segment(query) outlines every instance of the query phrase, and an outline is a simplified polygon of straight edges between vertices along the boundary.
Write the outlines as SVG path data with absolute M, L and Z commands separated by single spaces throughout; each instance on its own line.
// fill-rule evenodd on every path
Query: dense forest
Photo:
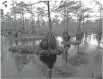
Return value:
M 62 2 L 57 1 L 55 1 L 50 8 L 51 9 L 51 13 L 54 14 L 54 17 L 51 17 L 51 21 L 52 27 L 53 32 L 59 34 L 59 33 L 62 34 L 64 30 L 65 26 L 68 26 L 68 29 L 69 33 L 73 33 L 74 34 L 76 33 L 76 29 L 79 24 L 80 24 L 81 29 L 84 33 L 86 30 L 91 33 L 92 32 L 96 33 L 97 29 L 103 23 L 100 23 L 100 20 L 102 20 L 102 13 L 98 11 L 98 14 L 100 14 L 100 16 L 93 16 L 90 14 L 94 12 L 93 11 L 92 8 L 87 7 L 86 8 L 84 4 L 79 1 L 68 1 L 66 4 L 68 5 L 65 5 L 65 2 L 61 1 Z M 28 3 L 22 2 L 12 1 L 11 4 L 10 12 L 7 12 L 5 15 L 2 8 L 1 11 L 1 27 L 2 33 L 6 32 L 3 30 L 7 29 L 6 30 L 10 31 L 11 29 L 15 31 L 16 30 L 21 30 L 22 28 L 22 32 L 24 30 L 30 34 L 37 32 L 44 34 L 45 32 L 47 33 L 49 27 L 48 24 L 47 15 L 47 11 L 45 10 L 45 6 L 43 7 L 36 7 L 36 4 L 31 3 L 31 2 L 27 4 Z M 97 19 L 93 20 L 89 18 L 92 18 L 94 17 Z M 26 15 L 31 15 L 28 17 L 26 17 Z M 2 4 L 5 6 L 6 4 L 7 3 Z M 66 12 L 65 8 L 66 10 L 67 8 L 67 14 Z M 57 3 L 59 2 L 59 6 Z M 96 3 L 95 0 L 94 3 Z M 100 6 L 99 10 L 101 8 Z M 8 7 L 7 5 L 6 7 Z M 45 19 L 46 17 L 46 21 Z

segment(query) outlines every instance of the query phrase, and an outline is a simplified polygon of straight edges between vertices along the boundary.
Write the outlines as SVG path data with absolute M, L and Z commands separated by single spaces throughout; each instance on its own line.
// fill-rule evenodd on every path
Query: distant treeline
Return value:
M 40 23 L 36 21 L 35 24 L 31 25 L 32 23 L 26 20 L 25 23 L 25 32 L 32 33 L 33 30 L 37 31 L 35 32 L 46 33 L 48 31 L 49 27 L 48 26 L 48 22 L 43 22 L 45 23 L 41 24 Z M 17 30 L 20 32 L 22 32 L 22 27 L 23 27 L 21 23 L 20 22 L 16 22 L 16 24 L 15 24 L 11 22 L 2 22 L 1 25 L 1 29 L 3 33 L 10 32 L 10 31 L 15 32 Z M 93 22 L 89 21 L 87 25 L 85 22 L 84 26 L 82 25 L 81 27 L 82 31 L 86 31 L 87 29 L 87 32 L 92 33 L 90 32 L 94 32 L 98 31 L 96 30 L 98 27 L 98 22 L 97 21 Z M 64 29 L 64 25 L 65 26 L 63 22 L 63 21 L 60 23 L 56 23 L 52 22 L 52 29 L 54 33 L 63 33 Z M 70 21 L 68 22 L 69 26 L 68 24 L 69 30 L 68 29 L 69 33 L 76 33 L 77 25 L 78 24 L 74 21 Z

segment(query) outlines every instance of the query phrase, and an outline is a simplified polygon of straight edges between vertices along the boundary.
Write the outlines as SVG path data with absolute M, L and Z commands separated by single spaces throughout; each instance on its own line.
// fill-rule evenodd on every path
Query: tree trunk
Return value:
M 25 33 L 25 28 L 24 19 L 24 15 L 22 10 L 22 17 L 23 29 L 23 33 Z
M 34 34 L 36 31 L 35 24 L 35 20 L 33 20 L 33 15 L 32 17 L 32 33 Z
M 65 55 L 65 67 L 67 67 L 67 52 L 68 50 L 66 48 Z
M 2 20 L 3 26 L 4 27 L 5 26 L 4 23 L 5 25 L 4 18 L 3 16 L 3 22 Z
M 51 20 L 50 13 L 49 1 L 47 1 L 48 7 L 48 12 L 49 24 L 49 32 L 53 31 L 52 30 Z
M 84 19 L 83 21 L 83 35 L 84 33 Z
M 78 28 L 81 28 L 81 21 L 79 19 L 79 24 Z
M 86 28 L 85 33 L 85 42 L 86 44 L 88 33 L 87 35 L 87 31 L 88 21 L 88 17 L 87 19 L 86 26 L 85 30 Z
M 52 69 L 49 69 L 49 79 L 51 79 L 52 71 Z
M 14 13 L 14 27 L 16 31 L 16 15 Z
M 23 18 L 23 30 L 25 34 L 25 30 L 24 19 L 24 15 Z
M 78 46 L 77 51 L 78 56 L 79 54 L 79 44 L 76 46 Z
M 68 11 L 65 13 L 67 13 L 66 16 L 67 24 L 66 29 L 66 33 L 68 33 Z

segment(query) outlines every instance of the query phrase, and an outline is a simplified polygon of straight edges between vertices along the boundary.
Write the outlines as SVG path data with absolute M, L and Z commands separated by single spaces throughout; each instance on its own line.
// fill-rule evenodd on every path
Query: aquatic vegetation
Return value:
M 24 41 L 31 41 L 40 40 L 44 38 L 44 36 L 35 36 L 29 37 L 26 36 L 22 37 L 16 38 L 13 40 Z
M 10 52 L 11 50 L 14 54 L 15 52 L 19 53 L 17 52 L 21 53 L 25 53 L 28 54 L 26 53 L 30 54 L 32 53 L 32 54 L 36 52 L 34 51 L 36 51 L 38 47 L 36 46 L 23 45 L 17 45 L 15 46 L 11 46 L 9 49 Z
M 12 53 L 19 53 L 32 54 L 41 54 L 41 55 L 45 54 L 49 55 L 47 54 L 56 54 L 61 55 L 59 54 L 63 53 L 64 49 L 61 47 L 57 47 L 57 49 L 53 50 L 54 49 L 44 50 L 46 49 L 42 50 L 39 46 L 35 46 L 25 45 L 17 45 L 15 46 L 11 46 L 9 49 L 9 51 L 12 51 Z M 47 53 L 48 52 L 50 53 Z

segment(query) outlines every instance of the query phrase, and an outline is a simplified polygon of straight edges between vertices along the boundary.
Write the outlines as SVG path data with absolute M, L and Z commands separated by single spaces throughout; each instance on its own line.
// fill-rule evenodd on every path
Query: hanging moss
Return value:
M 56 39 L 55 38 L 53 34 L 49 32 L 45 38 L 40 42 L 40 48 L 44 49 L 43 50 L 56 49 L 57 47 Z

